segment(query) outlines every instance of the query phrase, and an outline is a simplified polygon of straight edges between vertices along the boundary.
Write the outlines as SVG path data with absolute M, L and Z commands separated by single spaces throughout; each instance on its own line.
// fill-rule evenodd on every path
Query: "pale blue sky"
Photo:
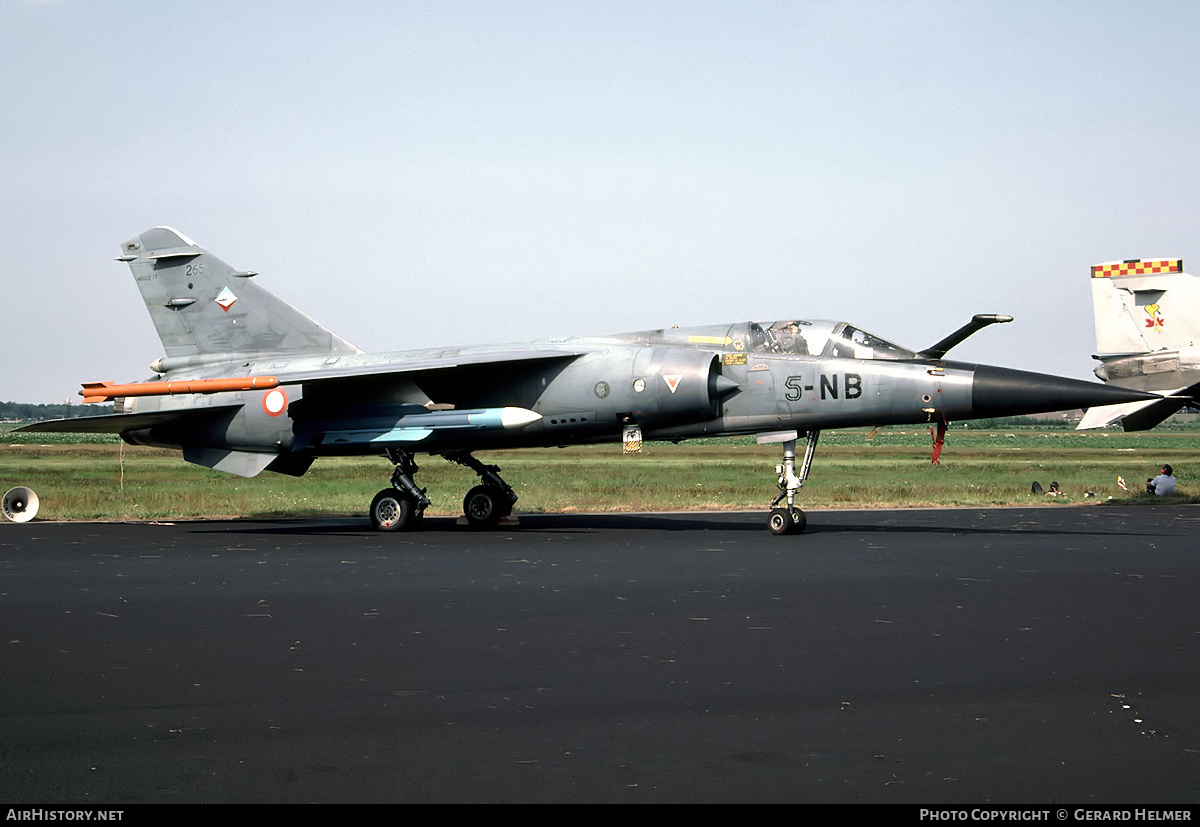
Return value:
M 80 381 L 142 379 L 161 350 L 126 266 L 113 261 L 121 242 L 158 223 L 173 226 L 368 351 L 520 340 L 739 320 L 802 317 L 844 319 L 918 350 L 981 312 L 1012 314 L 1016 322 L 982 332 L 951 357 L 1090 379 L 1094 346 L 1087 267 L 1113 259 L 1172 255 L 1200 273 L 1196 192 L 1200 169 L 1200 3 L 1190 2 L 466 2 L 113 2 L 0 0 L 0 342 L 5 350 L 0 399 L 30 402 L 75 400 Z

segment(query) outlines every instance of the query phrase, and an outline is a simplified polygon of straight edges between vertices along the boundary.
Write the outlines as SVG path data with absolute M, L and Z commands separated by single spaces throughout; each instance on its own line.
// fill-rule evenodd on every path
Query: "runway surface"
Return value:
M 155 524 L 34 523 L 0 525 L 0 797 L 23 803 L 253 802 L 761 802 L 1188 804 L 1200 803 L 1200 510 L 1193 506 L 810 512 L 808 533 L 793 538 L 768 535 L 763 514 L 525 516 L 519 528 L 477 534 L 435 518 L 421 534 L 378 535 L 359 520 L 244 521 Z

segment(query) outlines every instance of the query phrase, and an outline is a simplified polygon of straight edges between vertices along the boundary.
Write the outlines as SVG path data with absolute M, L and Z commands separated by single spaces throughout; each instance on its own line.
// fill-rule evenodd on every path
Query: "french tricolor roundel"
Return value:
M 283 390 L 276 388 L 265 393 L 262 398 L 262 404 L 265 411 L 268 415 L 273 417 L 278 416 L 285 412 L 287 407 L 287 397 Z

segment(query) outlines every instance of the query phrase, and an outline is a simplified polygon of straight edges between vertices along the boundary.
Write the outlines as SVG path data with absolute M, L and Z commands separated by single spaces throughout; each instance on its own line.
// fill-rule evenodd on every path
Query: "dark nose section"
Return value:
M 975 367 L 972 385 L 972 416 L 979 418 L 1008 416 L 1068 410 L 1149 400 L 1162 399 L 1159 395 L 1115 386 L 1030 372 L 980 365 Z

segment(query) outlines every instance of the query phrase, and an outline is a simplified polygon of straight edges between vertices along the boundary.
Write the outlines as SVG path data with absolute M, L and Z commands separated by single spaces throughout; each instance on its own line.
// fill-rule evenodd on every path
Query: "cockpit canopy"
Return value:
M 909 360 L 917 358 L 916 354 L 850 324 L 819 321 L 785 320 L 770 322 L 751 322 L 749 328 L 749 343 L 751 351 L 763 353 L 782 353 L 800 355 L 819 355 L 861 359 Z

